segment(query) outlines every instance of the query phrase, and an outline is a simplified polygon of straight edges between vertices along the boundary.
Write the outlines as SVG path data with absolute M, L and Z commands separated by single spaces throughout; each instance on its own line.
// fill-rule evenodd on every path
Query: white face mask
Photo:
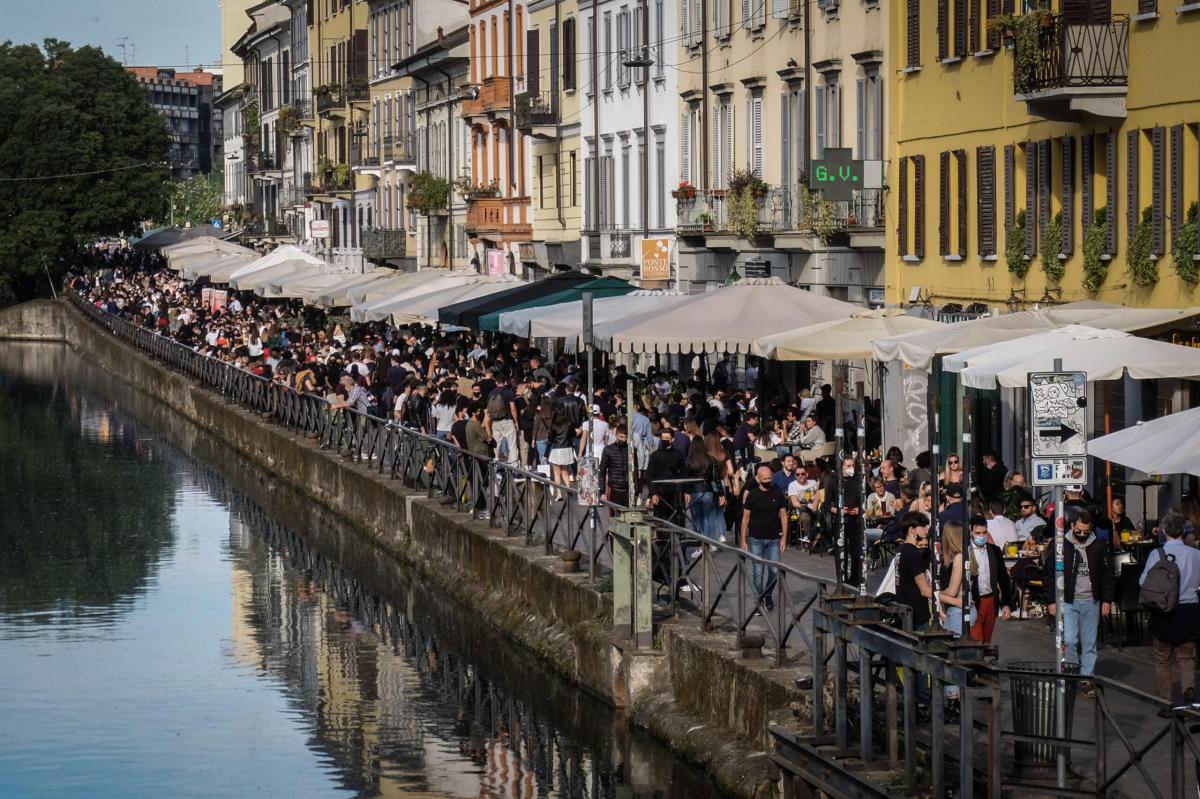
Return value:
M 846 477 L 852 477 L 854 474 L 854 467 L 845 467 L 843 470 L 843 475 Z

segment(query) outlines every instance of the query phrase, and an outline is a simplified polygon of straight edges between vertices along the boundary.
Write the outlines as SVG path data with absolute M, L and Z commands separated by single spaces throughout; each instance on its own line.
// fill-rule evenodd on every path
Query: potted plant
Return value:
M 685 180 L 679 183 L 676 189 L 671 191 L 671 196 L 677 200 L 688 201 L 694 200 L 696 196 L 696 188 Z

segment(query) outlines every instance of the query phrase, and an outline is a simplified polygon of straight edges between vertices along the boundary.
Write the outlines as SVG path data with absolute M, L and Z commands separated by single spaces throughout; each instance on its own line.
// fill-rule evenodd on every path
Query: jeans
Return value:
M 715 541 L 719 540 L 725 529 L 723 512 L 716 499 L 714 492 L 710 491 L 706 491 L 691 494 L 691 501 L 689 505 L 693 529 L 698 533 Z
M 492 422 L 492 434 L 497 443 L 496 458 L 504 463 L 515 466 L 519 464 L 519 453 L 516 426 L 512 419 L 503 419 Z
M 756 538 L 748 536 L 746 540 L 750 553 L 758 558 L 772 562 L 779 562 L 781 556 L 779 538 L 768 539 Z M 760 597 L 764 596 L 763 572 L 769 567 L 758 561 L 752 563 L 752 580 L 756 595 Z M 772 566 L 769 570 L 770 574 L 770 582 L 765 595 L 770 596 L 773 591 L 777 575 L 777 568 Z
M 1080 675 L 1092 676 L 1097 658 L 1097 642 L 1100 613 L 1100 604 L 1091 599 L 1081 599 L 1066 604 L 1058 611 L 1063 613 L 1065 656 L 1066 662 L 1080 665 Z M 1077 647 L 1081 650 L 1081 654 L 1076 652 Z
M 450 435 L 450 431 L 438 430 L 436 433 L 436 439 L 440 441 L 447 441 Z
M 548 439 L 541 439 L 534 442 L 535 449 L 538 456 L 538 464 L 545 463 L 549 452 L 549 443 Z

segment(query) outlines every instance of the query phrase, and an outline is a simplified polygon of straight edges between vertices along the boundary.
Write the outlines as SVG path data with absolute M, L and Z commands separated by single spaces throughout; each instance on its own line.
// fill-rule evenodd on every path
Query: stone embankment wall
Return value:
M 560 573 L 561 559 L 448 509 L 359 464 L 352 463 L 231 404 L 103 331 L 65 302 L 39 301 L 0 310 L 0 347 L 5 339 L 65 341 L 80 355 L 161 402 L 350 523 L 368 539 L 406 561 L 543 662 L 592 693 L 626 710 L 631 721 L 652 731 L 688 759 L 707 767 L 723 790 L 736 796 L 765 797 L 778 793 L 770 774 L 768 723 L 797 724 L 796 718 L 808 718 L 809 697 L 792 687 L 793 671 L 771 667 L 772 660 L 740 660 L 732 634 L 701 632 L 694 617 L 660 623 L 653 652 L 630 652 L 611 636 L 611 596 L 589 587 L 586 575 Z

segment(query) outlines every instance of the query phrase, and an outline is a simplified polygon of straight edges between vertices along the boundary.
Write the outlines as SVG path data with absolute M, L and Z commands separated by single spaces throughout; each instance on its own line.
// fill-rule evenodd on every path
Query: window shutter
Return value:
M 681 0 L 682 34 L 682 38 L 685 45 L 690 44 L 691 40 L 691 10 L 692 0 Z
M 1036 142 L 1026 142 L 1025 149 L 1026 168 L 1025 172 L 1026 186 L 1026 207 L 1025 254 L 1030 257 L 1037 251 L 1038 207 L 1037 182 L 1038 174 L 1038 146 Z
M 1061 138 L 1061 187 L 1060 202 L 1062 217 L 1060 253 L 1070 256 L 1074 253 L 1074 218 L 1073 214 L 1074 198 L 1074 138 L 1070 136 Z
M 913 240 L 914 255 L 919 258 L 923 258 L 925 254 L 925 158 L 922 154 L 912 157 L 914 172 L 914 227 Z
M 602 156 L 600 160 L 599 177 L 599 199 L 598 218 L 599 222 L 598 229 L 602 230 L 608 229 L 609 215 L 609 197 L 610 187 L 609 178 L 610 158 L 606 156 Z
M 612 68 L 613 50 L 612 46 L 613 42 L 612 37 L 612 18 L 611 13 L 606 13 L 604 17 L 604 55 L 602 63 L 602 68 L 604 72 L 604 86 L 605 90 L 611 90 L 612 86 Z
M 690 182 L 691 178 L 690 169 L 690 113 L 685 113 L 681 115 L 681 124 L 680 128 L 681 134 L 680 149 L 681 153 L 680 170 L 680 174 L 681 182 Z
M 1157 125 L 1152 131 L 1151 138 L 1152 146 L 1152 250 L 1157 256 L 1166 253 L 1165 238 L 1165 219 L 1167 199 L 1165 178 L 1166 164 L 1166 128 Z
M 996 254 L 995 203 L 995 147 L 978 147 L 977 152 L 977 234 L 979 241 L 979 252 L 981 256 L 991 256 Z
M 787 197 L 787 189 L 791 184 L 791 160 L 792 152 L 790 106 L 790 95 L 786 90 L 780 97 L 781 142 L 780 147 L 780 186 L 784 188 L 784 197 Z
M 950 153 L 945 151 L 939 154 L 939 253 L 943 256 L 950 255 L 950 242 L 951 236 L 949 227 L 950 221 L 950 190 L 949 186 L 950 180 Z
M 1111 128 L 1106 135 L 1106 168 L 1105 173 L 1106 181 L 1106 254 L 1115 255 L 1117 251 L 1117 169 L 1118 147 L 1116 133 Z
M 1051 207 L 1051 179 L 1052 171 L 1051 140 L 1045 139 L 1038 143 L 1039 148 L 1038 165 L 1039 169 L 1038 182 L 1038 193 L 1039 209 L 1038 216 L 1039 236 L 1044 235 L 1052 220 Z
M 561 68 L 563 86 L 564 90 L 575 90 L 576 86 L 577 64 L 576 21 L 573 17 L 564 21 L 563 32 L 563 56 Z
M 741 23 L 743 28 L 748 30 L 752 27 L 751 4 L 751 0 L 742 0 L 742 6 Z
M 937 18 L 938 52 L 937 58 L 940 62 L 948 57 L 949 45 L 949 10 L 948 5 L 951 0 L 937 0 Z
M 591 190 L 592 171 L 593 157 L 584 157 L 584 224 L 585 230 L 591 230 L 595 229 L 593 202 Z
M 956 253 L 963 258 L 967 256 L 968 228 L 967 197 L 968 193 L 967 180 L 968 174 L 966 152 L 962 149 L 954 151 L 957 186 L 957 241 Z
M 1157 0 L 1138 0 L 1138 13 L 1142 14 L 1157 13 Z
M 722 144 L 723 140 L 720 127 L 723 115 L 723 105 L 717 105 L 712 116 L 713 130 L 712 145 L 713 171 L 712 188 L 720 188 L 724 187 L 722 165 Z
M 954 0 L 954 34 L 955 56 L 963 57 L 968 54 L 968 0 Z
M 726 123 L 725 123 L 724 172 L 727 177 L 733 171 L 734 167 L 735 114 L 735 104 L 731 101 L 725 104 Z
M 536 98 L 540 91 L 540 55 L 539 51 L 540 33 L 538 29 L 527 30 L 526 36 L 527 40 L 526 47 L 527 64 L 526 71 L 526 80 L 528 92 L 531 99 Z
M 1095 138 L 1094 134 L 1086 134 L 1081 137 L 1080 165 L 1081 187 L 1081 231 L 1084 232 L 1094 224 L 1095 211 L 1094 200 L 1094 150 Z
M 870 145 L 870 159 L 882 159 L 884 151 L 883 136 L 882 132 L 884 123 L 883 108 L 883 100 L 884 80 L 882 75 L 877 74 L 872 82 L 871 89 L 872 108 L 868 138 Z
M 1005 145 L 1004 152 L 1004 225 L 1006 236 L 1015 224 L 1015 145 Z
M 897 234 L 898 238 L 897 246 L 899 253 L 902 257 L 909 254 L 908 249 L 908 161 L 907 157 L 900 157 L 899 162 L 899 172 L 898 183 L 899 187 L 898 200 L 898 210 L 897 214 L 898 224 Z
M 1135 129 L 1127 132 L 1126 142 L 1127 146 L 1127 188 L 1126 193 L 1128 206 L 1127 211 L 1127 228 L 1128 236 L 1132 239 L 1139 221 L 1140 210 L 1139 199 L 1139 152 L 1138 154 L 1140 132 Z
M 828 128 L 826 143 L 826 147 L 841 148 L 841 122 L 840 83 L 834 82 L 828 86 L 829 95 Z
M 693 0 L 692 19 L 693 17 L 693 33 L 692 44 L 698 44 L 702 42 L 704 30 L 703 0 Z
M 655 0 L 655 50 L 654 55 L 655 61 L 656 77 L 661 78 L 664 74 L 665 49 L 663 45 L 664 37 L 664 0 Z M 660 220 L 660 228 L 663 226 Z
M 1173 243 L 1184 221 L 1183 167 L 1184 163 L 1184 130 L 1183 125 L 1175 125 L 1170 130 L 1171 148 L 1170 181 L 1171 201 L 1170 212 L 1171 234 L 1172 245 L 1170 249 L 1173 253 L 1175 249 Z
M 772 0 L 772 17 L 776 19 L 784 19 L 788 16 L 789 6 L 789 0 Z
M 906 34 L 907 66 L 913 68 L 920 66 L 920 0 L 907 0 L 907 27 Z
M 616 193 L 611 188 L 615 182 L 615 160 L 611 155 L 606 157 L 607 165 L 607 186 L 609 187 L 608 198 L 607 220 L 610 226 L 614 226 L 615 220 L 615 197 Z M 625 214 L 628 216 L 628 207 L 626 202 Z M 625 184 L 627 192 L 627 184 Z
M 986 35 L 986 43 L 987 49 L 992 50 L 998 49 L 1000 45 L 1000 31 L 988 29 L 985 25 Z M 1000 0 L 985 0 L 987 7 L 987 17 L 988 21 L 1000 15 Z
M 860 77 L 856 82 L 856 103 L 857 113 L 856 152 L 857 158 L 864 159 L 868 158 L 866 143 L 866 119 L 867 115 L 866 80 Z
M 969 15 L 970 13 L 967 46 L 967 54 L 977 52 L 980 48 L 981 18 L 982 9 L 981 2 L 987 2 L 987 0 L 970 0 Z
M 815 94 L 815 124 L 817 141 L 816 146 L 816 158 L 823 159 L 826 142 L 826 86 L 822 84 L 817 84 Z
M 752 168 L 759 177 L 763 177 L 763 98 L 760 94 L 752 97 L 752 133 L 753 139 Z

